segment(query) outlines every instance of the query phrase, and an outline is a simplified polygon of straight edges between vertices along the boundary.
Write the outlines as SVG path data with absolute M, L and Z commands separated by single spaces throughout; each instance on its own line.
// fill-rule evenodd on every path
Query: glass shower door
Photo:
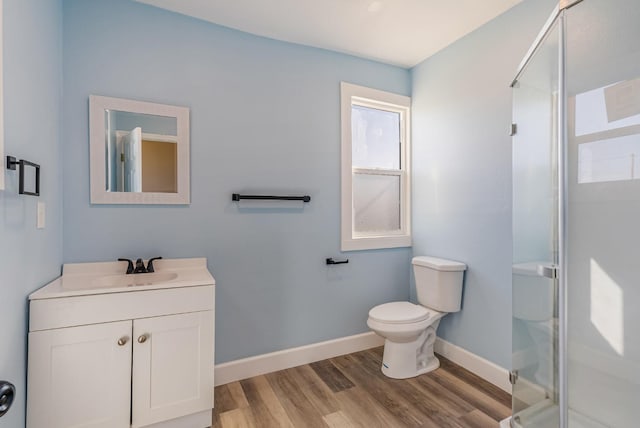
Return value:
M 514 128 L 512 145 L 513 173 L 513 257 L 512 276 L 513 284 L 512 355 L 513 410 L 512 427 L 559 427 L 558 408 L 557 342 L 558 334 L 557 281 L 558 247 L 558 170 L 557 149 L 558 85 L 559 32 L 557 22 L 550 26 L 544 38 L 513 86 L 513 116 Z
M 568 336 L 567 348 L 569 428 L 627 428 L 640 426 L 638 415 L 640 400 L 640 257 L 638 249 L 640 238 L 640 78 L 640 2 L 636 0 L 587 0 L 567 10 L 568 173 Z

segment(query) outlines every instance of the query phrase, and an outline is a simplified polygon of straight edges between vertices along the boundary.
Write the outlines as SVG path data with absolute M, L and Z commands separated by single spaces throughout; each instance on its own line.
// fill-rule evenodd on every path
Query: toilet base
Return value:
M 403 379 L 415 377 L 434 370 L 440 367 L 440 363 L 437 357 L 433 353 L 433 343 L 435 340 L 435 328 L 429 327 L 416 341 L 409 343 L 398 343 L 385 339 L 383 359 L 381 370 L 385 376 L 396 379 Z

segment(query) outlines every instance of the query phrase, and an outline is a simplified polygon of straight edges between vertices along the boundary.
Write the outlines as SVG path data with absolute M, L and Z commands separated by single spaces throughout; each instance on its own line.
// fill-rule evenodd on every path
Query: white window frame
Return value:
M 408 247 L 412 245 L 411 231 L 410 182 L 411 147 L 410 142 L 410 116 L 411 98 L 409 97 L 343 82 L 341 82 L 341 128 L 342 132 L 341 183 L 341 251 Z M 401 155 L 399 170 L 354 168 L 352 162 L 352 109 L 353 105 L 400 113 Z M 400 177 L 400 230 L 381 234 L 368 233 L 364 234 L 360 233 L 356 234 L 353 227 L 354 220 L 353 199 L 353 174 L 394 175 Z

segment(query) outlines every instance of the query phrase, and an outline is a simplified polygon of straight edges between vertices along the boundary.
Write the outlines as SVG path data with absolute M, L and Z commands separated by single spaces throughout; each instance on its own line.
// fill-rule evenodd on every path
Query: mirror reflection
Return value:
M 190 204 L 189 108 L 185 107 L 132 100 L 90 95 L 89 102 L 91 204 Z
M 111 192 L 143 192 L 178 193 L 178 188 L 177 160 L 178 156 L 177 118 L 164 116 L 106 109 L 105 113 L 106 135 L 106 191 Z

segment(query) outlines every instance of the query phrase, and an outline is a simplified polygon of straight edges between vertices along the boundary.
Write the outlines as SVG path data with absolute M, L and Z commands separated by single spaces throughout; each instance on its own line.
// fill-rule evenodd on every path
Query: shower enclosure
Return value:
M 626 428 L 640 426 L 635 412 L 640 403 L 640 216 L 640 0 L 564 0 L 556 7 L 521 64 L 513 83 L 513 346 L 511 381 L 513 385 L 513 417 L 505 425 L 515 427 Z

